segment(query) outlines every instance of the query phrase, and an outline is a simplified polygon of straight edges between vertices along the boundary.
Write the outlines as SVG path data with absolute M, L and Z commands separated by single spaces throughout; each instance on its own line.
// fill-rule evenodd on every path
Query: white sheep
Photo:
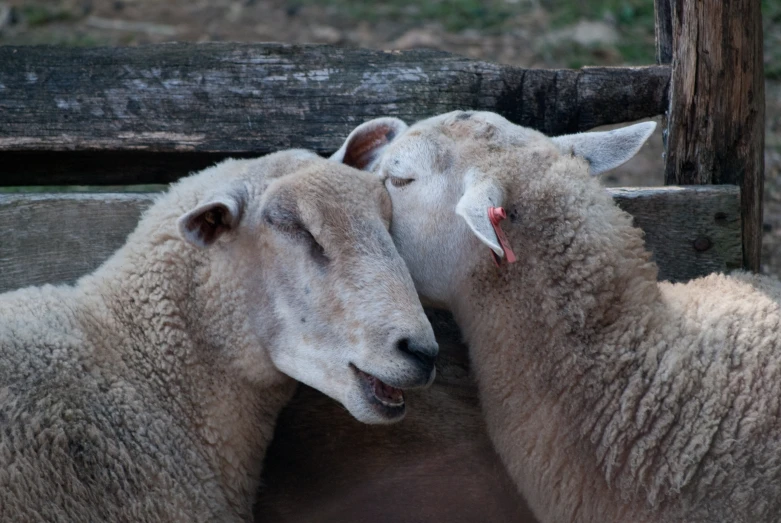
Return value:
M 0 521 L 249 521 L 264 457 L 278 413 L 291 396 L 297 379 L 337 399 L 358 419 L 371 424 L 398 421 L 406 412 L 402 389 L 424 386 L 432 381 L 437 346 L 410 277 L 389 236 L 390 201 L 382 185 L 374 176 L 335 164 L 306 151 L 288 151 L 253 160 L 229 160 L 178 182 L 147 211 L 125 245 L 98 269 L 73 285 L 27 288 L 0 295 Z
M 378 119 L 357 128 L 334 158 L 377 172 L 386 183 L 394 206 L 392 234 L 421 294 L 431 303 L 451 309 L 468 343 L 490 437 L 510 474 L 542 522 L 687 522 L 774 522 L 781 521 L 781 287 L 777 281 L 749 274 L 715 274 L 683 284 L 657 283 L 657 269 L 629 215 L 618 208 L 592 175 L 616 166 L 633 156 L 656 126 L 652 121 L 605 133 L 585 133 L 551 139 L 490 113 L 455 112 L 425 120 L 409 128 L 398 119 Z M 508 218 L 500 224 L 508 241 L 502 242 L 489 217 L 489 207 L 504 207 Z M 507 264 L 508 248 L 514 250 L 518 262 Z

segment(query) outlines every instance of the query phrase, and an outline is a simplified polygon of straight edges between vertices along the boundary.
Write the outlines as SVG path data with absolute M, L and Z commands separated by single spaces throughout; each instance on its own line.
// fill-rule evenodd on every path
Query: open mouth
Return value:
M 351 364 L 351 365 L 361 380 L 363 390 L 369 402 L 378 410 L 387 417 L 396 417 L 404 413 L 405 407 L 405 399 L 403 390 L 399 388 L 393 387 L 385 383 L 378 378 L 359 369 Z

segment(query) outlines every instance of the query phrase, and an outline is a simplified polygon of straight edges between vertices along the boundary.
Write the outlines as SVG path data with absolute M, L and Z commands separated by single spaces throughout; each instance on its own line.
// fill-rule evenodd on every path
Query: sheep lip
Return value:
M 404 392 L 402 389 L 389 385 L 378 378 L 360 369 L 353 364 L 350 365 L 360 379 L 364 394 L 370 404 L 383 415 L 388 418 L 394 418 L 404 414 L 405 408 L 405 401 Z

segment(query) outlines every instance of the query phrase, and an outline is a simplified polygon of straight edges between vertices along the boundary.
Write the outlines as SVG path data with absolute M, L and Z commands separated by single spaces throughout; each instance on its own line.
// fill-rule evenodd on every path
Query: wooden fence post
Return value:
M 672 4 L 673 0 L 655 0 L 655 29 L 656 51 L 656 60 L 658 65 L 666 65 L 671 63 L 672 59 Z
M 743 266 L 756 272 L 760 266 L 762 223 L 762 201 L 764 166 L 764 84 L 761 0 L 655 0 L 657 20 L 657 58 L 662 64 L 667 58 L 667 42 L 671 42 L 672 69 L 670 99 L 665 135 L 666 151 L 665 183 L 670 184 L 737 184 L 741 186 Z

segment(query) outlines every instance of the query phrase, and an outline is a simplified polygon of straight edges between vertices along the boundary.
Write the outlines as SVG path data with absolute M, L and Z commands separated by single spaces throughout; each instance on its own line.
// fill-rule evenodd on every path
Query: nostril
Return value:
M 404 353 L 409 353 L 409 342 L 408 338 L 404 338 L 397 341 L 396 346 L 398 350 Z
M 429 369 L 433 369 L 435 363 L 438 347 L 430 347 L 418 345 L 408 339 L 410 338 L 401 338 L 396 344 L 398 350 L 416 359 L 424 366 Z

